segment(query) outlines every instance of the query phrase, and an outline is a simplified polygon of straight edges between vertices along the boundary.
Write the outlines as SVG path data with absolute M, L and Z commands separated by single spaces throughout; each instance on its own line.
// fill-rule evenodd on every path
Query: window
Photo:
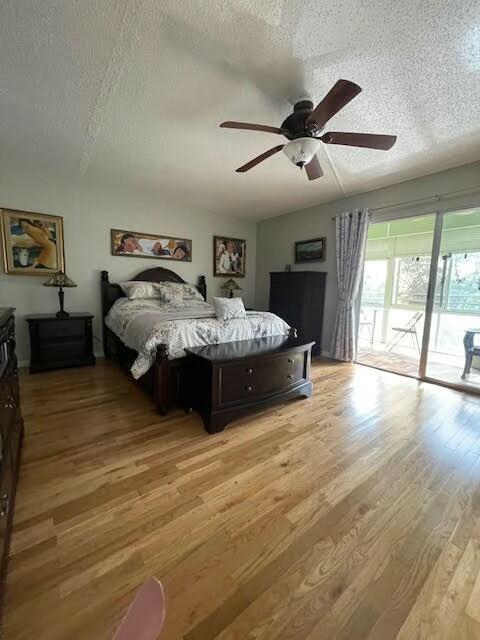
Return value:
M 448 311 L 456 311 L 480 313 L 480 252 L 472 252 L 470 253 L 460 253 L 450 254 L 447 259 L 450 258 L 451 265 L 447 271 L 448 275 L 444 287 L 446 301 L 445 306 Z
M 397 305 L 418 307 L 425 306 L 427 295 L 430 270 L 431 260 L 430 256 L 418 256 L 414 257 L 407 257 L 395 258 L 395 278 L 393 304 Z
M 387 274 L 388 260 L 365 260 L 362 295 L 362 305 L 383 307 L 384 302 Z

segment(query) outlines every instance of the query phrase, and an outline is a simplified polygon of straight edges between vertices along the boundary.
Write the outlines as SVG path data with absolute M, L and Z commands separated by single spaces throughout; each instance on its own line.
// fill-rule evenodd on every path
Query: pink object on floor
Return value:
M 113 640 L 157 640 L 158 637 L 163 627 L 165 618 L 165 598 L 163 588 L 161 584 L 156 578 L 152 577 L 138 590 L 123 619 L 114 636 Z

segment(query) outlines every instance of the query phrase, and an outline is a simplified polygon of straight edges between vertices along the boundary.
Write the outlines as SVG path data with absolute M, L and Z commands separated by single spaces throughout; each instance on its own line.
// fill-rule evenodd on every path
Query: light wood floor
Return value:
M 165 420 L 156 415 L 148 399 L 114 366 L 100 362 L 97 367 L 22 377 L 22 391 L 27 430 L 12 543 L 5 622 L 5 637 L 10 640 L 107 640 L 136 588 L 151 574 L 161 579 L 167 592 L 167 623 L 161 640 L 263 639 L 324 640 L 334 639 L 480 639 L 480 399 L 361 366 L 317 362 L 313 368 L 315 391 L 311 400 L 295 401 L 237 423 L 222 434 L 207 436 L 198 417 L 175 412 Z

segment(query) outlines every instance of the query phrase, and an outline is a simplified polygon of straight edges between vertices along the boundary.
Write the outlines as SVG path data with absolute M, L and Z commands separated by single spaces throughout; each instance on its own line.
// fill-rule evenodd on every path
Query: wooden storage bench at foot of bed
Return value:
M 311 350 L 314 342 L 302 343 L 299 339 L 282 336 L 277 336 L 185 349 L 188 359 L 185 401 L 186 409 L 195 409 L 202 417 L 206 430 L 210 433 L 221 431 L 232 420 L 251 411 L 265 406 L 297 397 L 309 397 L 313 391 L 310 376 Z

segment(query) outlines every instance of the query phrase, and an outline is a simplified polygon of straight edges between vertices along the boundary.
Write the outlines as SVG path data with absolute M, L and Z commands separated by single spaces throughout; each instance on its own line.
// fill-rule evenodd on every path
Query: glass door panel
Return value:
M 480 389 L 480 209 L 470 210 L 444 214 L 439 258 L 435 286 L 435 295 L 429 344 L 427 358 L 426 377 L 452 385 Z
M 436 215 L 426 215 L 373 224 L 369 226 L 359 317 L 357 362 L 394 372 L 417 377 L 419 370 L 431 260 Z

